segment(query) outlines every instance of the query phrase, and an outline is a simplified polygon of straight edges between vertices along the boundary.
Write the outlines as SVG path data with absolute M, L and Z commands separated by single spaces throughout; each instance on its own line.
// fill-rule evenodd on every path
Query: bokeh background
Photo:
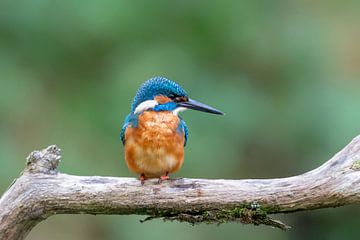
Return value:
M 63 150 L 62 172 L 79 175 L 134 176 L 126 169 L 119 133 L 135 92 L 141 83 L 152 76 L 165 76 L 178 82 L 196 99 L 223 110 L 228 115 L 221 117 L 190 111 L 181 114 L 191 128 L 185 163 L 176 176 L 198 178 L 260 178 L 283 177 L 302 173 L 322 164 L 360 133 L 360 1 L 289 1 L 285 0 L 273 1 L 243 0 L 239 1 L 69 1 L 35 0 L 31 1 L 3 0 L 0 4 L 0 190 L 1 194 L 23 168 L 26 155 L 33 150 L 57 143 Z M 28 240 L 63 239 L 74 240 L 115 239 L 249 239 L 358 239 L 360 210 L 359 205 L 339 208 L 276 216 L 293 226 L 292 231 L 284 232 L 266 227 L 245 226 L 234 224 L 192 226 L 178 223 L 163 223 L 160 219 L 140 225 L 141 216 L 101 216 L 69 215 L 55 216 L 40 224 L 30 233 Z

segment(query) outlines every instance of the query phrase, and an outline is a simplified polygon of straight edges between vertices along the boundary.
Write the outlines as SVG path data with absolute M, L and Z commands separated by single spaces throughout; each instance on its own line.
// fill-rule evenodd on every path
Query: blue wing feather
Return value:
M 137 127 L 138 123 L 138 114 L 134 114 L 130 113 L 125 119 L 124 124 L 122 127 L 120 134 L 120 139 L 121 139 L 123 144 L 125 144 L 125 133 L 128 126 L 131 125 L 133 127 Z
M 185 146 L 186 146 L 188 138 L 188 134 L 189 134 L 188 128 L 184 120 L 180 117 L 179 117 L 180 119 L 180 123 L 178 128 L 180 132 L 182 132 L 184 135 L 185 140 L 184 145 Z
M 124 146 L 125 142 L 125 133 L 126 129 L 128 126 L 130 122 L 130 120 L 129 122 L 131 114 L 129 114 L 125 119 L 125 120 L 120 133 L 120 138 Z

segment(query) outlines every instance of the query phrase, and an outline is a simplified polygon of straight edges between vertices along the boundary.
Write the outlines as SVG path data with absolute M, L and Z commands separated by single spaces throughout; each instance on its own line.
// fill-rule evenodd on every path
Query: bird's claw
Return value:
M 143 174 L 141 174 L 139 180 L 140 178 L 141 184 L 142 185 L 144 185 L 145 181 L 145 175 Z
M 161 176 L 160 179 L 163 180 L 169 180 L 169 176 L 167 175 L 163 176 Z
M 168 175 L 168 173 L 164 174 L 166 175 L 160 176 L 160 177 L 158 181 L 158 183 L 160 183 L 165 180 L 169 180 L 170 178 Z

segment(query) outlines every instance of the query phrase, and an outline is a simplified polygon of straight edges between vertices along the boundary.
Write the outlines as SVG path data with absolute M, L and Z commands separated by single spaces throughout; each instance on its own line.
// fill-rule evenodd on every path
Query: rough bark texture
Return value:
M 200 223 L 221 223 L 231 221 L 254 224 L 264 224 L 284 229 L 289 227 L 276 220 L 271 219 L 267 214 L 273 214 L 340 206 L 349 204 L 360 203 L 360 135 L 331 159 L 316 169 L 298 176 L 274 179 L 226 180 L 184 179 L 177 179 L 160 182 L 156 180 L 147 180 L 143 186 L 138 179 L 130 178 L 100 177 L 75 176 L 58 173 L 57 168 L 60 158 L 60 149 L 55 146 L 51 146 L 43 150 L 31 153 L 27 159 L 27 166 L 21 175 L 13 183 L 0 199 L 0 239 L 23 239 L 36 224 L 54 214 L 137 214 L 150 216 L 146 220 L 154 218 L 162 218 L 166 220 L 176 220 L 189 222 L 193 224 Z

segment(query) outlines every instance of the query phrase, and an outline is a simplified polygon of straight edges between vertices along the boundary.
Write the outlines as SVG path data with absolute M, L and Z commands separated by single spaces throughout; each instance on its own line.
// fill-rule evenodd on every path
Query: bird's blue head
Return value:
M 181 111 L 188 109 L 191 109 L 210 113 L 215 114 L 224 115 L 221 111 L 191 99 L 189 97 L 186 91 L 178 84 L 170 80 L 163 77 L 155 77 L 148 80 L 142 84 L 137 93 L 132 104 L 131 110 L 133 114 L 140 113 L 147 110 L 162 111 L 171 111 L 175 114 L 177 114 Z

